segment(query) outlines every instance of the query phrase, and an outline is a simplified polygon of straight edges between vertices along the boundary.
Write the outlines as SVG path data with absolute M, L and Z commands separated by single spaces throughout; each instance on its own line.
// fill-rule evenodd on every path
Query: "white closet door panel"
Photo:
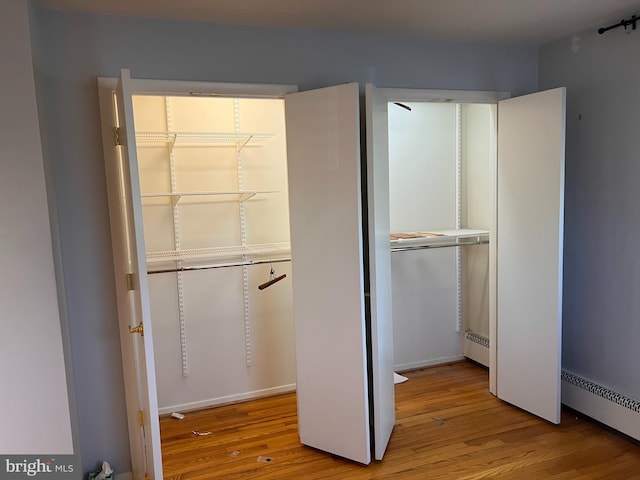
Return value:
M 131 82 L 129 70 L 122 70 L 117 90 L 118 114 L 121 142 L 120 155 L 123 180 L 121 193 L 124 206 L 121 212 L 123 222 L 120 234 L 124 240 L 125 255 L 128 259 L 127 272 L 133 274 L 134 288 L 128 295 L 129 303 L 128 309 L 120 312 L 120 332 L 125 376 L 129 429 L 138 435 L 131 435 L 132 443 L 131 447 L 134 478 L 143 478 L 145 473 L 151 478 L 162 478 L 162 468 L 153 346 L 148 285 L 147 281 L 143 223 L 134 126 Z M 129 333 L 129 326 L 134 327 L 143 324 L 144 335 Z M 138 410 L 143 410 L 144 426 L 139 426 Z M 126 278 L 117 278 L 116 281 L 126 285 Z M 133 438 L 138 438 L 138 445 L 134 444 Z M 131 375 L 131 371 L 135 371 L 135 375 Z
M 560 397 L 563 219 L 565 119 L 565 89 L 561 88 L 500 102 L 498 118 L 497 259 L 497 394 L 499 398 L 555 423 L 560 422 Z
M 388 117 L 386 98 L 378 93 L 374 85 L 368 84 L 366 88 L 366 98 L 367 182 L 369 229 L 371 332 L 374 431 L 374 453 L 376 461 L 382 459 L 390 438 L 395 422 L 395 408 L 393 332 L 391 292 L 391 262 L 389 245 L 390 223 L 389 200 Z
M 365 333 L 359 136 L 359 100 L 357 83 L 338 86 L 285 96 L 292 264 L 292 285 L 296 343 L 298 418 L 301 443 L 366 464 L 370 462 L 369 411 Z

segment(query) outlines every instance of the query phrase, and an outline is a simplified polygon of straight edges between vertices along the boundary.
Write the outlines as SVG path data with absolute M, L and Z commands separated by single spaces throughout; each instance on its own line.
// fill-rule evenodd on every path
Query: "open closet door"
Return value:
M 116 289 L 128 289 L 128 295 L 117 295 L 128 300 L 127 304 L 118 305 L 128 419 L 131 443 L 132 463 L 134 480 L 162 478 L 161 450 L 151 324 L 151 318 L 147 280 L 143 228 L 133 116 L 131 81 L 128 70 L 122 70 L 117 89 L 117 114 L 120 147 L 116 147 L 117 167 L 108 167 L 107 174 L 110 190 L 110 203 L 119 201 L 120 207 L 110 212 L 120 211 L 120 218 L 111 220 L 114 249 L 118 248 L 117 257 L 122 260 L 116 267 Z
M 389 198 L 388 103 L 385 96 L 380 94 L 374 85 L 367 83 L 365 92 L 366 108 L 367 182 L 368 211 L 370 300 L 371 310 L 371 347 L 373 368 L 374 428 L 375 460 L 381 460 L 388 444 L 395 422 L 395 407 L 393 333 L 391 289 L 391 263 L 389 243 L 390 227 Z
M 501 101 L 498 108 L 497 249 L 497 397 L 554 423 L 560 423 L 560 402 L 563 224 L 565 129 L 565 88 L 552 90 Z
M 371 461 L 370 405 L 366 322 L 362 217 L 358 85 L 353 83 L 285 96 L 292 264 L 292 283 L 296 346 L 298 416 L 301 443 L 365 464 Z

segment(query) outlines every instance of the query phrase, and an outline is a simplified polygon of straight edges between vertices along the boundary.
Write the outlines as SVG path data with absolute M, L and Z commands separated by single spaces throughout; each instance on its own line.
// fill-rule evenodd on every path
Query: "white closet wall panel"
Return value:
M 392 253 L 392 277 L 394 324 L 394 355 L 396 369 L 408 369 L 460 359 L 462 354 L 461 336 L 456 330 L 457 308 L 457 291 L 455 253 L 454 247 Z
M 160 408 L 164 405 L 176 405 L 180 403 L 179 399 L 184 393 L 183 388 L 176 388 L 174 379 L 182 376 L 181 366 L 182 366 L 179 325 L 177 321 L 178 315 L 178 302 L 175 275 L 152 275 L 148 277 L 149 292 L 155 349 L 155 359 L 158 401 Z
M 278 275 L 287 274 L 287 279 L 281 281 L 264 290 L 260 291 L 255 287 L 269 278 L 270 265 L 257 265 L 249 269 L 250 301 L 252 308 L 252 331 L 253 337 L 261 341 L 253 343 L 253 355 L 256 360 L 249 371 L 249 384 L 252 389 L 261 391 L 266 390 L 278 385 L 294 385 L 296 376 L 295 349 L 293 316 L 291 312 L 292 294 L 290 283 L 292 276 L 290 261 L 273 265 Z M 287 309 L 283 312 L 284 305 Z
M 156 353 L 156 368 L 158 372 L 158 392 L 162 412 L 193 408 L 278 392 L 278 387 L 289 386 L 295 382 L 295 363 L 292 336 L 293 326 L 291 316 L 282 315 L 282 305 L 291 305 L 291 290 L 283 284 L 277 284 L 261 292 L 255 287 L 269 276 L 269 265 L 257 265 L 250 268 L 252 335 L 254 341 L 252 350 L 253 364 L 248 369 L 245 362 L 242 292 L 237 287 L 242 284 L 242 270 L 237 268 L 190 272 L 184 275 L 184 282 L 189 368 L 189 376 L 182 377 L 176 297 L 170 295 L 175 289 L 175 279 L 168 275 L 150 275 L 154 324 L 154 341 L 164 349 Z M 285 273 L 290 276 L 289 264 L 279 264 L 277 273 Z
M 369 411 L 365 331 L 361 201 L 360 192 L 359 97 L 356 83 L 285 96 L 288 158 L 293 286 L 297 365 L 297 387 L 299 432 L 302 443 L 366 464 L 370 462 Z
M 411 111 L 389 102 L 389 161 L 390 227 L 391 233 L 454 229 L 456 225 L 456 156 L 457 128 L 456 104 L 424 103 L 405 103 Z M 393 330 L 394 340 L 394 365 L 399 370 L 419 367 L 462 358 L 461 334 L 456 331 L 458 310 L 456 256 L 455 247 L 392 253 Z
M 174 130 L 192 132 L 233 132 L 235 129 L 234 110 L 234 98 L 207 98 L 183 96 L 175 96 L 171 97 L 171 116 L 173 120 Z
M 488 340 L 490 336 L 489 325 L 489 299 L 490 291 L 489 274 L 490 258 L 489 245 L 465 246 L 462 252 L 463 268 L 462 289 L 464 293 L 463 314 L 464 321 L 463 330 L 473 332 Z
M 462 156 L 462 224 L 465 228 L 491 230 L 493 219 L 493 204 L 492 200 L 495 195 L 495 182 L 491 175 L 494 173 L 496 132 L 496 106 L 489 104 L 465 104 L 461 106 L 462 122 L 461 142 Z M 490 250 L 489 245 L 478 245 L 461 248 L 463 264 L 462 290 L 464 294 L 463 329 L 478 334 L 487 339 L 490 337 L 489 324 L 489 274 Z
M 172 250 L 174 243 L 172 204 L 168 197 L 143 199 L 144 225 L 144 234 L 147 251 Z M 170 191 L 171 187 L 170 165 L 167 159 L 167 145 L 155 145 L 137 149 L 140 189 L 141 193 L 153 193 Z M 133 103 L 135 115 L 136 128 L 140 130 L 155 131 L 165 131 L 167 124 L 164 97 L 133 96 Z
M 461 143 L 463 167 L 462 180 L 463 225 L 467 228 L 490 230 L 493 219 L 493 212 L 491 204 L 491 200 L 495 193 L 494 181 L 491 176 L 493 171 L 492 166 L 495 160 L 496 122 L 496 106 L 488 104 L 463 104 L 461 108 L 462 122 L 461 135 L 462 139 Z
M 135 113 L 136 130 L 154 131 L 158 132 L 167 130 L 167 118 L 164 97 L 158 96 L 145 96 L 137 95 L 132 98 Z
M 401 232 L 422 231 L 426 228 L 436 229 L 451 228 L 455 225 L 456 205 L 455 201 L 456 175 L 456 109 L 454 104 L 418 103 L 407 103 L 411 111 L 391 103 L 389 107 L 389 162 L 390 228 L 392 233 Z
M 263 141 L 259 148 L 250 147 L 242 150 L 244 169 L 244 189 L 249 190 L 268 190 L 273 192 L 267 195 L 257 196 L 245 204 L 247 221 L 253 227 L 247 230 L 248 243 L 255 244 L 289 242 L 289 216 L 287 170 L 286 155 L 286 139 L 285 122 L 283 114 L 284 100 L 278 99 L 263 100 L 259 99 L 239 99 L 238 103 L 242 113 L 239 126 L 242 131 L 251 132 L 262 132 L 267 124 L 271 131 L 278 132 L 279 141 Z

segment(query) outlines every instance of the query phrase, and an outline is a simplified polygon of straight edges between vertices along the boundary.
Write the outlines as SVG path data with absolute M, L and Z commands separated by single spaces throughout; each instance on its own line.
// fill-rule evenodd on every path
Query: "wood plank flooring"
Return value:
M 508 480 L 537 479 L 572 479 L 625 480 L 640 479 L 640 443 L 606 428 L 567 409 L 563 409 L 561 426 L 552 425 L 499 400 L 488 392 L 488 375 L 486 370 L 470 362 L 462 362 L 405 373 L 410 380 L 396 386 L 396 425 L 384 460 L 364 466 L 300 445 L 297 432 L 295 393 L 188 413 L 182 421 L 167 417 L 160 418 L 165 480 L 244 479 L 310 480 L 323 479 L 442 479 L 469 480 L 493 478 Z M 207 435 L 193 435 L 193 431 L 211 433 Z M 258 457 L 266 457 L 272 461 L 258 461 Z

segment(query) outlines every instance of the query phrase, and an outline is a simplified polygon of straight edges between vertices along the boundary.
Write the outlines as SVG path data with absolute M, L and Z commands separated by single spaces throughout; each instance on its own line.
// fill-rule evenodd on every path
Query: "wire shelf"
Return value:
M 246 201 L 258 194 L 269 194 L 280 193 L 276 190 L 253 190 L 249 191 L 229 190 L 227 191 L 201 191 L 197 192 L 149 193 L 141 194 L 141 198 L 172 198 L 173 202 L 176 203 L 180 201 L 183 197 L 196 199 L 199 197 L 210 197 L 224 200 L 228 197 L 232 197 L 240 201 Z
M 290 255 L 290 244 L 286 242 L 245 246 L 212 247 L 192 249 L 171 250 L 148 252 L 146 256 L 147 264 L 151 264 L 168 262 L 195 260 L 226 259 L 236 257 L 258 258 L 265 257 L 272 255 Z
M 239 133 L 217 132 L 190 132 L 164 131 L 141 131 L 136 133 L 136 143 L 141 146 L 156 146 L 160 145 L 183 146 L 237 146 L 240 150 L 246 146 L 256 146 L 273 137 L 275 134 L 261 133 Z
M 485 230 L 463 229 L 457 229 L 455 230 L 435 230 L 428 233 L 424 232 L 416 232 L 413 237 L 410 232 L 405 238 L 394 238 L 390 240 L 391 252 L 395 252 L 431 248 L 452 247 L 488 244 L 490 240 L 490 232 Z

